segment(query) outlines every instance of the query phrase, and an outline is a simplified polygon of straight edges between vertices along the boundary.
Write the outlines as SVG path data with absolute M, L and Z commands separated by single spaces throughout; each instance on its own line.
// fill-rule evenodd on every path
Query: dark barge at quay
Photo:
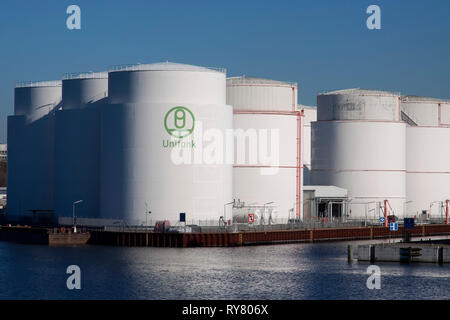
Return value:
M 19 226 L 0 226 L 0 241 L 6 241 L 25 244 L 35 244 L 55 246 L 76 246 L 85 245 L 88 241 L 90 237 L 90 232 L 84 231 L 74 233 L 72 228 L 49 228 L 41 227 Z

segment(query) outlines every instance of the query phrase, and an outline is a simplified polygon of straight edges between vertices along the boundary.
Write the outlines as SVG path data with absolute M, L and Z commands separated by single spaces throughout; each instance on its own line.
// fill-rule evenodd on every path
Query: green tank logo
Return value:
M 195 118 L 192 112 L 188 108 L 181 106 L 176 106 L 168 111 L 165 116 L 164 121 L 164 125 L 167 132 L 172 136 L 181 139 L 191 135 L 194 129 L 195 122 Z

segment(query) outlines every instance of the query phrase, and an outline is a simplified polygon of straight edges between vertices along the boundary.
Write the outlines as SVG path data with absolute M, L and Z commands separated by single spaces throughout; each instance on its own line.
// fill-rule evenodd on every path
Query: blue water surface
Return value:
M 440 266 L 436 264 L 418 264 L 380 263 L 381 273 L 381 290 L 371 290 L 366 287 L 368 263 L 347 263 L 347 243 L 298 244 L 225 248 L 123 248 L 100 246 L 90 246 L 71 248 L 28 245 L 0 242 L 0 299 L 210 299 L 280 299 L 284 300 L 319 299 L 450 299 L 450 266 Z M 78 265 L 81 269 L 81 290 L 68 290 L 66 284 L 67 277 L 66 270 L 69 265 Z

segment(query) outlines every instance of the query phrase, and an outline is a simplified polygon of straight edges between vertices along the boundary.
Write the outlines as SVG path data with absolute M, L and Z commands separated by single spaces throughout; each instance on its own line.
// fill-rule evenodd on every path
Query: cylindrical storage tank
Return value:
M 437 219 L 444 218 L 446 200 L 450 199 L 450 163 L 449 159 L 450 153 L 450 101 L 414 96 L 403 96 L 402 101 L 402 111 L 409 121 L 406 131 L 406 193 L 407 197 L 406 214 L 412 216 Z
M 258 78 L 243 77 L 227 78 L 227 104 L 232 105 L 234 110 L 235 148 L 235 158 L 233 172 L 233 198 L 244 202 L 248 205 L 256 205 L 263 206 L 270 203 L 273 208 L 272 217 L 274 223 L 287 223 L 289 219 L 302 219 L 302 148 L 301 144 L 302 132 L 302 115 L 297 109 L 297 84 Z
M 43 81 L 41 82 L 24 82 L 16 84 L 15 88 L 14 111 L 14 115 L 25 115 L 27 122 L 32 122 L 46 115 L 57 107 L 61 100 L 61 81 Z
M 311 160 L 311 123 L 317 121 L 317 108 L 308 106 L 299 105 L 298 108 L 302 110 L 303 114 L 303 122 L 302 120 L 303 127 L 302 138 L 303 172 L 303 181 L 304 185 L 310 185 Z
M 379 91 L 353 89 L 330 92 L 318 95 L 317 102 L 318 121 L 312 123 L 312 160 L 311 183 L 315 185 L 331 185 L 343 188 L 348 190 L 350 199 L 349 211 L 350 219 L 368 218 L 373 219 L 378 219 L 380 205 L 384 208 L 384 200 L 388 200 L 388 214 L 402 217 L 406 198 L 405 185 L 406 164 L 405 155 L 405 123 L 401 122 L 400 95 L 392 93 Z
M 100 166 L 100 109 L 105 103 L 108 90 L 108 73 L 91 73 L 65 74 L 62 83 L 62 110 L 56 111 L 55 126 L 55 209 L 58 217 L 71 217 L 73 213 L 73 202 L 80 200 L 84 201 L 76 205 L 75 212 L 77 217 L 90 218 L 99 218 L 100 214 L 99 204 Z
M 65 74 L 62 83 L 62 102 L 63 100 L 62 108 L 63 110 L 76 109 L 90 105 L 102 99 L 105 99 L 108 95 L 108 72 L 89 72 L 87 73 L 79 73 Z
M 7 210 L 11 214 L 25 215 L 29 217 L 31 212 L 39 212 L 39 217 L 52 217 L 54 210 L 54 120 L 53 111 L 57 109 L 61 100 L 61 81 L 47 81 L 43 82 L 32 82 L 20 83 L 15 86 L 14 115 L 8 119 L 8 141 L 10 149 L 9 155 L 12 165 L 8 178 L 12 188 L 8 192 L 8 196 L 11 201 L 11 205 Z
M 233 152 L 232 144 L 226 147 L 222 141 L 229 130 L 232 134 L 232 108 L 226 105 L 225 96 L 225 71 L 173 63 L 158 63 L 154 64 L 117 67 L 109 72 L 109 99 L 111 103 L 102 110 L 101 119 L 101 217 L 107 219 L 122 219 L 129 225 L 153 224 L 157 221 L 168 220 L 174 225 L 179 221 L 180 213 L 185 213 L 187 224 L 210 224 L 217 225 L 223 213 L 224 204 L 232 201 L 232 161 L 228 162 L 224 157 Z

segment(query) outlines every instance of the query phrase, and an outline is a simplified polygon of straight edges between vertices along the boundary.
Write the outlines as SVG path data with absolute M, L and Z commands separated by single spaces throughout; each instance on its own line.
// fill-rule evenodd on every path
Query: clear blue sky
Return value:
M 6 141 L 6 117 L 13 113 L 13 89 L 15 82 L 25 80 L 45 80 L 60 79 L 64 72 L 103 71 L 111 65 L 131 63 L 149 63 L 167 60 L 204 66 L 226 67 L 229 75 L 246 75 L 298 82 L 300 104 L 315 105 L 317 91 L 355 87 L 399 91 L 405 94 L 423 95 L 450 99 L 450 1 L 400 0 L 379 1 L 375 0 L 258 1 L 234 0 L 220 1 L 174 0 L 82 1 L 46 0 L 36 1 L 0 0 L 0 143 Z M 79 32 L 66 29 L 66 9 L 71 3 L 81 6 L 82 28 Z M 373 3 L 381 7 L 382 29 L 371 31 L 366 28 L 366 8 Z

